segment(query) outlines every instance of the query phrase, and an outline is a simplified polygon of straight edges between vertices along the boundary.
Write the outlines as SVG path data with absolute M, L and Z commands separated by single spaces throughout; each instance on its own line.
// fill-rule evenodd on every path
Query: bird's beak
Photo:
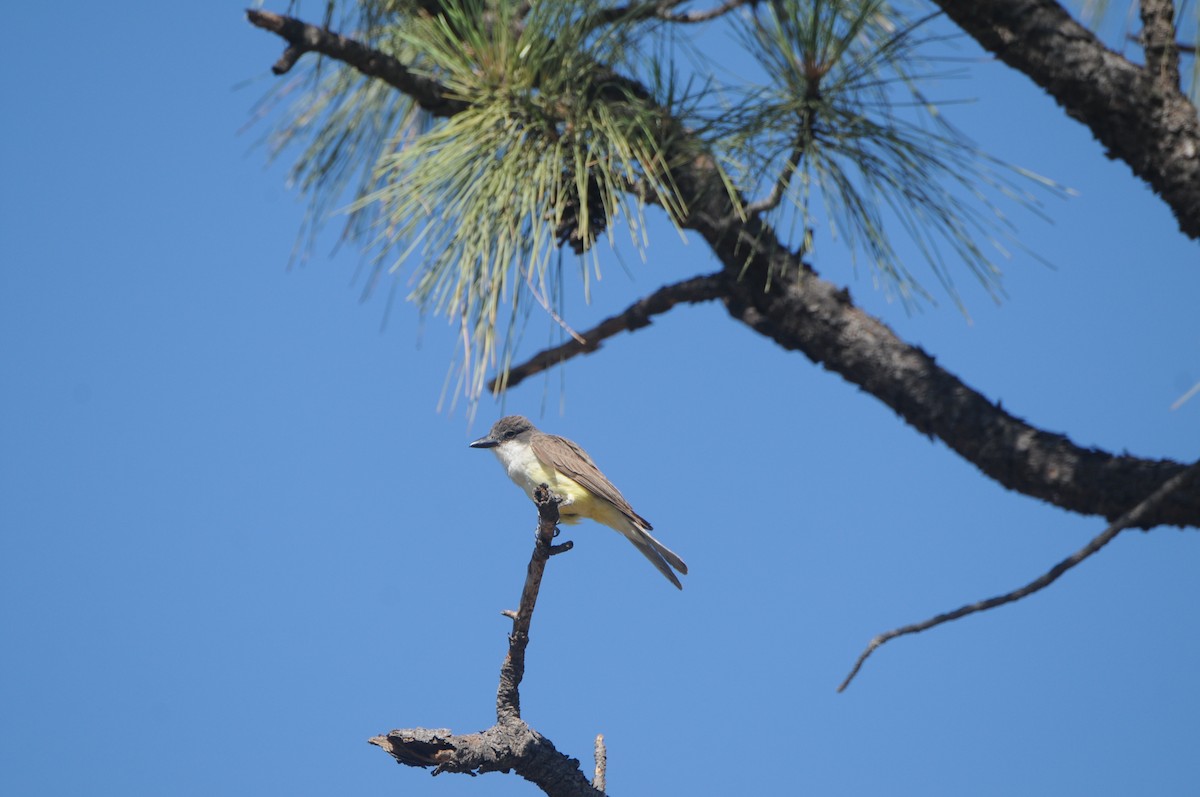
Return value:
M 469 447 L 482 449 L 496 447 L 500 442 L 490 437 L 484 437 L 474 441 L 469 444 Z

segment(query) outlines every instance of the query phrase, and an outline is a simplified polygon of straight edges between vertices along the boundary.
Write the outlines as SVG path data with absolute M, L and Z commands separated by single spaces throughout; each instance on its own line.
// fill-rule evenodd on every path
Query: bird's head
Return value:
M 522 416 L 513 415 L 502 418 L 495 423 L 487 435 L 470 443 L 470 447 L 483 449 L 496 447 L 519 438 L 528 438 L 536 429 L 528 419 Z

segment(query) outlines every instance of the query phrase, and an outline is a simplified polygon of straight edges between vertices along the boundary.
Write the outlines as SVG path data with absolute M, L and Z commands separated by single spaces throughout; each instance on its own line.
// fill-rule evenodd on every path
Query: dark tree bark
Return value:
M 1069 116 L 1085 124 L 1106 148 L 1109 157 L 1123 161 L 1173 210 L 1181 231 L 1192 239 L 1200 239 L 1200 123 L 1196 108 L 1180 90 L 1177 59 L 1172 70 L 1170 53 L 1174 51 L 1174 27 L 1158 8 L 1152 15 L 1146 69 L 1109 49 L 1053 0 L 935 0 L 951 20 L 1009 66 L 1025 74 L 1059 103 Z M 1170 37 L 1171 47 L 1165 46 L 1163 37 Z

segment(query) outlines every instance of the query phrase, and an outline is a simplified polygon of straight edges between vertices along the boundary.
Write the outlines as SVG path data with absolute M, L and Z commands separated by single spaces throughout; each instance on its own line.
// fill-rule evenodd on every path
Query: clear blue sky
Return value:
M 483 795 L 534 793 L 516 777 L 437 777 L 397 766 L 365 739 L 398 726 L 481 730 L 493 721 L 498 670 L 531 544 L 535 513 L 489 455 L 465 447 L 503 412 L 521 412 L 583 444 L 693 571 L 679 594 L 613 532 L 590 524 L 568 530 L 577 548 L 551 564 L 534 624 L 522 704 L 526 718 L 565 752 L 589 761 L 595 733 L 607 736 L 614 794 L 1186 795 L 1200 782 L 1200 534 L 1170 530 L 1128 534 L 1034 599 L 884 646 L 845 695 L 833 690 L 873 634 L 1024 584 L 1104 527 L 1004 490 L 851 385 L 731 321 L 718 306 L 685 308 L 513 392 L 502 408 L 485 399 L 475 421 L 435 410 L 455 336 L 443 323 L 398 304 L 382 332 L 383 298 L 361 303 L 356 254 L 323 241 L 307 267 L 285 268 L 304 207 L 242 128 L 281 44 L 245 23 L 238 3 L 15 4 L 5 17 L 0 205 L 0 793 L 11 795 Z M 1200 455 L 1200 399 L 1168 409 L 1200 376 L 1200 247 L 1180 237 L 1167 208 L 1024 79 L 984 64 L 950 94 L 981 99 L 952 113 L 987 149 L 1079 190 L 1077 199 L 1048 202 L 1053 224 L 1022 218 L 1023 236 L 1055 269 L 1018 254 L 1007 266 L 1009 300 L 999 308 L 967 287 L 973 325 L 948 306 L 906 316 L 828 245 L 815 266 L 977 388 L 1037 425 L 1102 448 L 1192 461 Z M 589 306 L 572 299 L 566 317 L 579 329 L 666 282 L 715 268 L 703 246 L 660 233 L 631 278 L 610 262 Z M 550 329 L 536 319 L 525 338 L 535 345 Z

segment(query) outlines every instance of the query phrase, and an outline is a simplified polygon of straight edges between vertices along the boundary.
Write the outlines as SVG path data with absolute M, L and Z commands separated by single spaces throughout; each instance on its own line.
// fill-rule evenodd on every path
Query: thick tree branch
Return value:
M 592 787 L 580 769 L 579 761 L 559 753 L 550 741 L 531 729 L 521 720 L 497 724 L 480 733 L 457 735 L 445 729 L 413 729 L 397 730 L 371 738 L 368 742 L 388 752 L 398 763 L 421 768 L 433 767 L 432 774 L 436 775 L 445 772 L 480 774 L 491 772 L 514 772 L 535 784 L 551 797 L 598 797 L 601 793 Z
M 745 267 L 745 277 L 732 285 L 726 305 L 731 315 L 787 349 L 797 350 L 880 399 L 920 432 L 937 437 L 1001 485 L 1075 512 L 1113 518 L 1185 467 L 1173 461 L 1146 459 L 1080 447 L 1064 436 L 1039 429 L 1005 411 L 936 363 L 928 353 L 899 339 L 887 325 L 855 306 L 848 293 L 821 279 L 781 244 L 775 234 L 758 217 L 741 226 L 727 221 L 712 223 L 699 218 L 694 223 L 729 269 Z M 1161 524 L 1200 527 L 1200 491 L 1175 493 L 1145 519 L 1147 527 Z M 754 287 L 769 283 L 767 291 Z
M 464 109 L 467 104 L 449 96 L 445 88 L 432 79 L 416 74 L 394 57 L 368 47 L 356 41 L 294 18 L 257 9 L 249 9 L 245 12 L 251 24 L 274 33 L 288 42 L 288 47 L 271 70 L 278 75 L 287 73 L 304 53 L 316 52 L 348 64 L 367 76 L 380 79 L 412 98 L 422 109 L 436 116 L 450 116 Z
M 887 325 L 853 305 L 849 294 L 817 276 L 796 254 L 788 250 L 760 216 L 745 217 L 730 198 L 713 161 L 690 151 L 670 153 L 673 180 L 689 209 L 681 224 L 701 234 L 723 265 L 727 291 L 725 301 L 729 314 L 787 349 L 797 350 L 880 399 L 920 432 L 938 437 L 999 484 L 1075 512 L 1113 518 L 1185 467 L 1177 462 L 1120 455 L 1078 446 L 1064 436 L 1038 429 L 1008 413 L 941 367 L 925 351 L 901 341 Z M 1158 141 L 1147 146 L 1122 140 L 1137 152 L 1179 150 L 1159 165 L 1176 175 L 1166 181 L 1180 189 L 1162 192 L 1184 225 L 1189 217 L 1200 235 L 1200 137 L 1196 130 L 1195 108 L 1179 97 L 1190 115 L 1168 136 L 1160 124 L 1141 131 Z M 1084 48 L 1100 62 L 1075 65 L 1085 72 L 1073 80 L 1083 84 L 1089 69 L 1099 70 L 1101 84 L 1116 74 L 1124 87 L 1154 92 L 1140 69 L 1098 47 L 1090 33 L 1077 26 L 1076 36 L 1094 43 Z M 1200 491 L 1174 494 L 1143 519 L 1144 526 L 1169 525 L 1200 527 Z M 1124 120 L 1129 98 L 1107 83 L 1102 91 L 1088 90 L 1089 102 L 1118 106 L 1107 112 L 1084 103 L 1102 119 Z M 1052 15 L 1057 6 L 1034 0 L 982 0 L 991 12 L 1016 8 Z M 686 143 L 680 128 L 664 115 L 664 138 Z M 1045 59 L 1054 54 L 1055 37 L 1040 36 Z M 1025 43 L 992 33 L 994 39 L 1024 52 Z M 1011 29 L 1026 29 L 1022 18 L 1004 18 Z M 635 97 L 650 93 L 627 78 Z M 1185 188 L 1176 185 L 1181 174 L 1191 181 Z
M 713 274 L 693 278 L 665 286 L 635 303 L 619 314 L 606 319 L 596 326 L 582 333 L 583 342 L 573 339 L 560 345 L 540 352 L 521 364 L 510 368 L 506 373 L 488 383 L 489 390 L 505 390 L 513 387 L 531 376 L 549 369 L 578 355 L 597 351 L 605 339 L 625 331 L 631 332 L 652 324 L 652 316 L 664 313 L 681 303 L 693 304 L 722 298 L 728 294 L 724 271 Z
M 1200 240 L 1200 119 L 1195 106 L 1179 90 L 1177 58 L 1171 79 L 1169 49 L 1160 39 L 1153 58 L 1148 47 L 1146 70 L 1107 48 L 1054 0 L 935 0 L 950 18 L 984 47 L 1011 67 L 1023 72 L 1053 97 L 1071 117 L 1085 124 L 1113 157 L 1125 161 L 1171 208 L 1183 233 Z
M 558 503 L 544 484 L 534 493 L 540 519 L 534 548 L 528 568 L 518 610 L 504 613 L 513 619 L 508 652 L 502 665 L 497 696 L 497 723 L 480 733 L 458 735 L 447 729 L 401 729 L 371 738 L 369 742 L 385 750 L 400 764 L 422 768 L 433 767 L 433 775 L 447 772 L 474 774 L 514 771 L 553 797 L 597 797 L 602 794 L 588 782 L 578 761 L 559 753 L 551 742 L 528 726 L 520 717 L 519 686 L 524 674 L 525 653 L 529 640 L 529 630 L 547 560 L 554 555 L 571 549 L 571 542 L 553 545 L 559 518 Z
M 857 660 L 849 674 L 838 688 L 838 692 L 844 691 L 860 670 L 867 658 L 881 645 L 897 637 L 921 632 L 968 615 L 998 607 L 1024 598 L 1050 585 L 1066 572 L 1097 552 L 1122 531 L 1143 524 L 1145 516 L 1154 510 L 1156 506 L 1173 493 L 1181 491 L 1193 485 L 1200 474 L 1200 461 L 1170 478 L 1153 493 L 1119 518 L 1082 548 L 1058 563 L 1043 575 L 1029 583 L 1008 593 L 961 607 L 953 611 L 941 614 L 922 622 L 908 625 L 883 633 L 873 639 Z

